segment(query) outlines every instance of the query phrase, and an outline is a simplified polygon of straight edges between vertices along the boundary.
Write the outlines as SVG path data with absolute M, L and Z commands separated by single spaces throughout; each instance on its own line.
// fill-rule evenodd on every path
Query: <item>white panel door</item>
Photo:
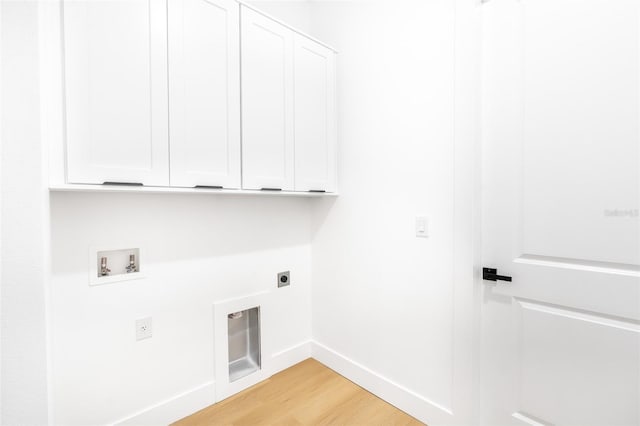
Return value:
M 294 68 L 295 174 L 295 190 L 300 191 L 317 191 L 334 192 L 336 183 L 336 143 L 335 56 L 334 52 L 314 41 L 296 34 L 294 49 Z
M 271 189 L 294 190 L 294 139 L 293 108 L 293 32 L 280 24 L 242 5 L 241 12 L 242 79 L 242 163 L 243 189 Z
M 108 1 L 64 0 L 64 24 L 65 86 L 67 169 L 67 181 L 71 183 L 102 183 L 106 182 L 137 183 L 148 185 L 168 185 L 167 32 L 166 0 L 112 0 Z
M 499 274 L 514 277 L 512 282 L 484 281 L 482 309 L 482 423 L 487 425 L 530 424 L 581 425 L 638 425 L 640 421 L 640 275 L 640 131 L 640 3 L 636 0 L 493 0 L 483 5 L 483 266 L 497 268 Z
M 184 187 L 211 186 L 230 188 L 240 188 L 240 63 L 239 4 L 233 0 L 169 0 L 169 58 L 171 185 Z

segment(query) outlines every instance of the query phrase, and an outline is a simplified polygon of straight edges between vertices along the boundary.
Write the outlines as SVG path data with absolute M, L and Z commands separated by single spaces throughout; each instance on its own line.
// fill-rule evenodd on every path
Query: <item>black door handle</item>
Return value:
M 512 277 L 499 275 L 497 273 L 497 269 L 493 268 L 489 268 L 483 267 L 483 280 L 496 281 L 500 280 L 501 281 L 505 281 L 510 282 L 512 281 Z

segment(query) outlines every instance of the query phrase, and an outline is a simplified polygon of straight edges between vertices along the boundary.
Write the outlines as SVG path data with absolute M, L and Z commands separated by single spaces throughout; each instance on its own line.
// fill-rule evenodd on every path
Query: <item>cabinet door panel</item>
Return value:
M 169 0 L 169 58 L 171 186 L 221 186 L 227 188 L 240 188 L 240 103 L 239 8 L 238 3 L 232 0 Z
M 79 1 L 64 1 L 65 86 L 67 167 L 67 181 L 71 183 L 99 183 L 109 182 L 140 183 L 151 185 L 166 185 L 168 181 L 168 156 L 166 0 L 146 0 Z
M 322 191 L 335 192 L 336 158 L 335 92 L 335 54 L 329 49 L 305 37 L 296 35 L 294 52 L 295 100 L 294 114 L 295 120 L 295 190 L 300 191 Z
M 243 187 L 248 189 L 277 188 L 285 190 L 294 190 L 293 92 L 293 31 L 245 7 L 241 7 L 242 25 L 242 113 Z

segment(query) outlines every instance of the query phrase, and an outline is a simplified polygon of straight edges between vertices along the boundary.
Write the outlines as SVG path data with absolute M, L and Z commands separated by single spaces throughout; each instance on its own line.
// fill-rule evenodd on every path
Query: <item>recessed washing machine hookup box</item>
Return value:
M 144 278 L 142 271 L 143 269 L 141 262 L 141 250 L 139 247 L 127 248 L 119 248 L 91 247 L 89 250 L 89 285 L 93 286 L 137 279 Z

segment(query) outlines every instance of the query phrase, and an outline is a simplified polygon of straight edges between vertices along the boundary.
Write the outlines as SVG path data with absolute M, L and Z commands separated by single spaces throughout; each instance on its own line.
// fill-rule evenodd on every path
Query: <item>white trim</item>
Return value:
M 281 196 L 310 198 L 338 196 L 338 193 L 324 193 L 304 192 L 282 191 L 265 191 L 253 190 L 231 189 L 190 188 L 174 187 L 133 186 L 121 185 L 75 184 L 55 184 L 49 186 L 49 192 L 93 192 L 98 193 L 103 192 L 114 192 L 121 193 L 126 192 L 133 193 L 198 194 L 220 195 L 261 196 Z
M 215 382 L 211 381 L 179 394 L 148 407 L 110 424 L 121 426 L 127 425 L 136 426 L 168 424 L 181 419 L 211 405 L 215 402 Z
M 300 35 L 321 45 L 329 49 L 336 54 L 339 54 L 338 50 L 331 46 L 319 40 L 296 28 L 268 14 L 256 7 L 245 2 L 241 0 L 236 0 L 240 5 L 249 9 L 279 24 Z
M 307 340 L 284 350 L 272 354 L 271 365 L 271 375 L 275 374 L 301 362 L 311 357 L 312 340 Z
M 479 375 L 482 292 L 481 267 L 481 168 L 480 134 L 481 118 L 480 90 L 481 86 L 481 3 L 477 0 L 454 0 L 454 7 L 454 172 L 454 182 L 453 186 L 454 202 L 453 258 L 455 258 L 453 272 L 453 298 L 454 314 L 452 351 L 453 363 L 451 406 L 457 424 L 475 424 L 479 422 L 479 399 L 480 379 Z
M 2 31 L 0 31 L 0 194 L 3 194 L 2 187 L 2 163 L 3 159 L 2 150 L 3 142 L 2 137 L 3 131 L 3 111 L 2 107 L 4 100 L 2 96 L 3 90 L 2 91 L 3 81 L 3 59 L 2 48 L 3 44 Z M 2 220 L 0 220 L 0 300 L 2 300 L 2 266 L 3 260 L 2 255 L 2 247 L 3 243 L 2 232 Z M 0 367 L 0 422 L 2 422 L 2 408 L 3 394 L 2 390 L 3 386 L 2 375 L 2 370 Z M 0 325 L 0 360 L 4 354 L 2 348 L 2 328 Z M 2 17 L 3 3 L 0 1 L 0 29 L 2 26 Z M 0 211 L 3 211 L 2 207 L 3 205 L 2 198 L 0 195 Z M 0 305 L 0 318 L 4 318 L 1 308 L 1 302 Z M 48 389 L 48 399 L 50 396 L 50 389 Z M 51 416 L 47 421 L 51 422 Z
M 519 412 L 514 412 L 512 415 L 513 418 L 525 424 L 532 426 L 546 426 L 546 425 L 523 413 Z
M 42 142 L 47 153 L 46 164 L 48 169 L 46 178 L 49 185 L 53 183 L 62 184 L 66 182 L 66 148 L 65 129 L 66 123 L 64 105 L 63 39 L 62 30 L 62 0 L 52 0 L 40 3 L 40 21 L 39 25 L 41 50 L 40 55 L 40 78 Z
M 403 411 L 422 421 L 429 421 L 429 425 L 451 424 L 452 414 L 449 409 L 418 394 L 324 345 L 312 340 L 307 340 L 284 350 L 272 354 L 269 368 L 269 376 L 293 366 L 311 357 L 329 368 Z M 211 381 L 150 406 L 116 421 L 110 424 L 120 426 L 131 425 L 142 426 L 147 425 L 168 424 L 195 413 L 219 401 L 215 396 L 215 382 Z
M 121 426 L 130 425 L 140 426 L 149 425 L 168 424 L 195 413 L 215 403 L 215 381 L 211 381 L 147 407 L 110 424 Z M 272 355 L 271 370 L 269 375 L 277 373 L 309 358 L 311 353 L 311 341 L 307 340 Z
M 635 277 L 640 277 L 640 267 L 636 265 L 607 262 L 600 262 L 587 260 L 562 258 L 558 257 L 527 254 L 523 254 L 513 260 L 513 262 L 522 264 L 582 271 L 617 275 Z
M 590 323 L 632 332 L 636 333 L 640 333 L 640 325 L 633 319 L 611 317 L 595 312 L 589 312 L 558 305 L 535 301 L 514 296 L 514 300 L 518 302 L 522 309 L 526 309 L 547 314 Z
M 451 424 L 453 420 L 452 413 L 449 409 L 393 381 L 357 362 L 318 342 L 312 340 L 312 357 L 329 368 L 382 399 L 419 420 L 425 422 L 429 421 L 429 425 Z
M 51 287 L 52 275 L 52 269 L 50 199 L 48 188 L 53 170 L 60 165 L 51 161 L 52 153 L 58 144 L 63 144 L 62 129 L 62 93 L 60 83 L 62 76 L 60 57 L 61 40 L 60 35 L 60 4 L 56 1 L 38 2 L 38 60 L 40 107 L 40 137 L 42 174 L 41 179 L 42 184 L 39 190 L 43 203 L 41 215 L 42 226 L 44 231 L 42 252 L 43 256 L 43 276 L 42 289 L 44 297 L 46 382 L 47 414 L 47 423 L 52 424 L 55 418 L 54 405 L 53 345 Z

